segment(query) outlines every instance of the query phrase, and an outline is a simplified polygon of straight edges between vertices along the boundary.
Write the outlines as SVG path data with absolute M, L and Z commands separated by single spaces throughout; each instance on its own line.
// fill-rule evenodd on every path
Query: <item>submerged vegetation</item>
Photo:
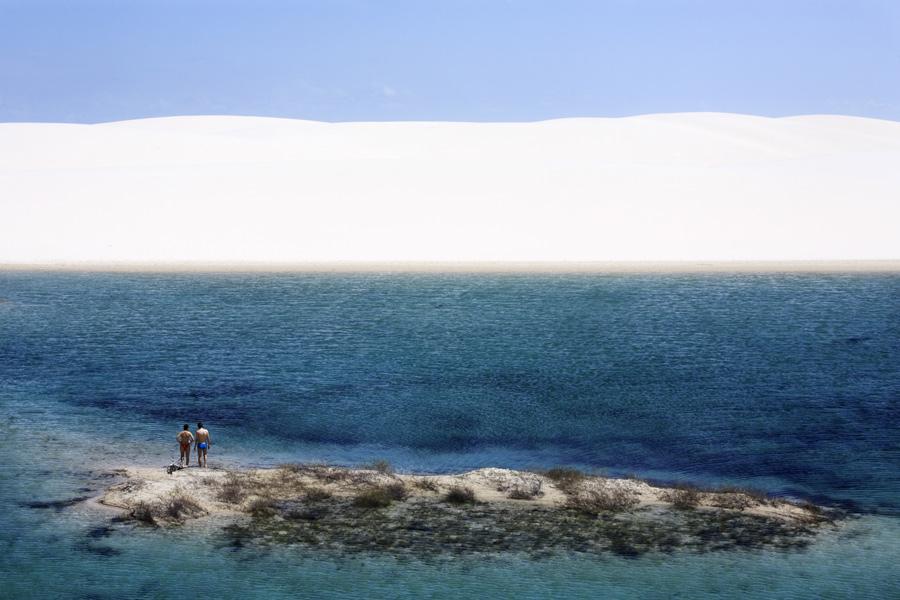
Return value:
M 817 530 L 809 523 L 792 523 L 740 513 L 703 514 L 697 511 L 680 511 L 664 515 L 648 514 L 603 519 L 579 510 L 560 510 L 544 507 L 521 510 L 487 503 L 453 504 L 432 500 L 392 503 L 390 510 L 371 510 L 343 500 L 332 499 L 327 505 L 317 509 L 293 510 L 227 527 L 223 533 L 226 543 L 293 544 L 344 554 L 374 552 L 422 558 L 453 554 L 512 552 L 539 558 L 562 552 L 593 554 L 611 553 L 633 558 L 653 551 L 667 553 L 679 550 L 701 552 L 760 548 L 803 549 L 810 543 Z

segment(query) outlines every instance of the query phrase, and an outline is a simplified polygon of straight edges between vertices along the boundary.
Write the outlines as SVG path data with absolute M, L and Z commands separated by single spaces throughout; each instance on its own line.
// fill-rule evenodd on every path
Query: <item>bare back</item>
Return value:
M 210 442 L 210 437 L 209 432 L 206 428 L 201 428 L 196 431 L 196 441 L 199 443 Z

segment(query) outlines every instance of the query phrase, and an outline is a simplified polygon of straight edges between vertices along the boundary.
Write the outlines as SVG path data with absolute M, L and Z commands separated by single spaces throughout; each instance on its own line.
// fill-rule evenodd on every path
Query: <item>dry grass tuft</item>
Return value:
M 617 487 L 608 487 L 600 490 L 583 490 L 569 496 L 566 506 L 585 514 L 594 515 L 606 512 L 622 512 L 631 509 L 640 502 L 633 493 Z
M 766 505 L 775 503 L 763 492 L 753 489 L 734 486 L 724 486 L 711 490 L 707 497 L 707 502 L 712 506 L 734 510 L 741 510 L 757 505 Z
M 757 504 L 765 505 L 771 503 L 771 500 L 766 493 L 755 489 L 745 487 L 733 486 L 723 486 L 710 491 L 717 493 L 732 494 L 739 494 L 745 496 L 751 501 Z
M 220 501 L 232 504 L 241 504 L 248 495 L 246 488 L 246 481 L 232 473 L 230 473 L 220 485 L 217 496 Z
M 696 487 L 682 484 L 677 486 L 671 490 L 661 495 L 662 499 L 672 504 L 675 508 L 683 510 L 690 510 L 696 508 L 702 501 L 705 495 Z
M 278 466 L 278 469 L 283 471 L 287 473 L 297 474 L 298 475 L 303 474 L 307 470 L 308 466 L 303 464 L 297 463 L 286 463 Z
M 318 479 L 327 483 L 342 482 L 350 479 L 350 473 L 348 469 L 337 467 L 324 463 L 304 463 L 290 466 L 293 472 L 299 475 L 304 475 Z
M 157 525 L 153 509 L 151 505 L 142 501 L 143 502 L 138 502 L 130 512 L 129 517 L 141 523 L 148 525 L 155 526 Z
M 353 505 L 362 508 L 380 508 L 387 507 L 395 501 L 403 501 L 407 499 L 409 494 L 407 489 L 403 482 L 398 482 L 377 486 L 372 486 L 357 493 L 353 500 Z
M 711 506 L 733 510 L 743 510 L 753 505 L 752 499 L 744 494 L 727 492 L 717 492 L 709 495 L 707 501 Z
M 194 500 L 181 491 L 176 491 L 161 503 L 138 502 L 129 513 L 130 518 L 141 523 L 154 526 L 158 525 L 157 519 L 168 521 L 182 522 L 187 518 L 204 515 L 206 511 Z
M 260 497 L 251 501 L 248 505 L 246 511 L 251 514 L 255 518 L 264 518 L 273 516 L 276 513 L 274 501 L 270 498 Z
M 316 487 L 312 487 L 305 490 L 304 499 L 308 502 L 317 502 L 327 500 L 333 497 L 333 494 L 329 491 L 323 488 Z
M 391 465 L 387 460 L 383 459 L 379 459 L 363 467 L 369 470 L 372 470 L 384 475 L 393 475 L 394 471 Z
M 422 478 L 414 481 L 413 484 L 416 488 L 426 491 L 437 492 L 439 489 L 437 482 L 432 479 L 428 478 Z
M 271 479 L 266 483 L 277 485 L 284 488 L 295 488 L 299 486 L 302 488 L 303 485 L 299 478 L 302 473 L 291 468 L 284 468 L 287 466 L 283 465 L 273 470 Z
M 384 487 L 371 487 L 357 493 L 353 500 L 353 505 L 360 508 L 384 508 L 390 506 L 394 499 Z
M 802 517 L 801 520 L 811 523 L 819 523 L 825 521 L 831 521 L 832 519 L 823 507 L 807 501 L 803 501 L 798 503 L 791 503 L 796 507 L 801 509 L 806 512 L 806 516 Z
M 582 483 L 587 477 L 582 471 L 573 468 L 563 467 L 557 467 L 543 472 L 543 475 L 553 481 L 557 488 L 561 491 L 567 494 L 574 494 Z
M 409 495 L 408 491 L 404 483 L 400 481 L 397 481 L 380 487 L 395 501 L 403 501 L 407 499 Z
M 477 500 L 474 492 L 470 487 L 452 486 L 443 497 L 443 500 L 448 503 L 460 505 L 465 504 L 475 504 Z
M 814 515 L 819 516 L 823 515 L 824 511 L 822 507 L 808 501 L 804 501 L 796 505 L 800 508 Z
M 173 520 L 180 521 L 187 517 L 193 517 L 201 515 L 205 513 L 204 509 L 194 500 L 183 493 L 176 493 L 167 500 L 163 506 L 163 512 L 166 517 Z
M 507 493 L 508 499 L 530 500 L 543 495 L 542 486 L 542 480 L 535 478 L 528 479 L 522 478 L 521 480 L 510 487 Z

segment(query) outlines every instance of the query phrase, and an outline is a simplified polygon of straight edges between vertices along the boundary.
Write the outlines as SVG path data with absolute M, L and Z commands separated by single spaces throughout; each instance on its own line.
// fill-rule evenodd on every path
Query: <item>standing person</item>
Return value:
M 190 459 L 191 445 L 194 440 L 194 437 L 189 430 L 189 425 L 184 423 L 183 430 L 178 433 L 176 437 L 180 447 L 180 453 L 179 464 L 182 466 L 189 466 Z
M 198 466 L 207 467 L 207 453 L 208 449 L 211 445 L 211 437 L 209 431 L 205 429 L 202 422 L 198 422 L 196 434 Z

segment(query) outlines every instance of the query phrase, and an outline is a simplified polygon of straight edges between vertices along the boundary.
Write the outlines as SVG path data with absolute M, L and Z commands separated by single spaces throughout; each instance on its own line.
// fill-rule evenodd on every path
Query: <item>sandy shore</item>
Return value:
M 218 531 L 223 544 L 241 548 L 256 544 L 276 544 L 338 552 L 383 552 L 420 557 L 453 553 L 518 552 L 540 557 L 559 552 L 612 553 L 630 556 L 681 549 L 705 551 L 774 547 L 794 550 L 809 545 L 824 525 L 834 523 L 839 515 L 812 504 L 769 498 L 763 494 L 737 489 L 705 490 L 689 487 L 662 487 L 636 479 L 616 479 L 594 476 L 569 469 L 555 469 L 540 473 L 489 468 L 448 475 L 396 474 L 385 463 L 368 468 L 349 468 L 304 463 L 268 469 L 237 470 L 189 468 L 169 473 L 160 468 L 130 468 L 119 471 L 120 480 L 105 491 L 99 503 L 120 510 L 117 520 L 159 527 L 176 527 L 188 521 L 207 524 Z
M 140 503 L 161 503 L 174 496 L 185 495 L 200 506 L 197 515 L 232 515 L 246 513 L 255 500 L 287 501 L 305 496 L 312 490 L 323 491 L 335 498 L 353 499 L 362 492 L 375 488 L 401 483 L 405 489 L 406 499 L 437 499 L 453 488 L 469 488 L 478 502 L 519 508 L 540 507 L 563 509 L 574 506 L 573 498 L 594 492 L 600 493 L 623 494 L 631 498 L 629 509 L 666 508 L 673 506 L 673 495 L 679 491 L 675 488 L 658 487 L 641 480 L 586 476 L 573 487 L 544 474 L 497 468 L 485 468 L 453 475 L 424 475 L 398 474 L 371 469 L 353 469 L 320 465 L 292 465 L 273 469 L 239 470 L 188 468 L 169 474 L 161 468 L 131 468 L 124 471 L 126 480 L 109 488 L 99 502 L 108 506 L 131 510 Z M 747 514 L 786 520 L 809 521 L 817 516 L 809 507 L 741 492 L 704 492 L 697 499 L 696 509 L 709 511 L 734 510 Z M 223 499 L 222 489 L 230 481 L 240 481 L 242 498 L 238 501 Z M 174 521 L 163 515 L 161 521 Z

